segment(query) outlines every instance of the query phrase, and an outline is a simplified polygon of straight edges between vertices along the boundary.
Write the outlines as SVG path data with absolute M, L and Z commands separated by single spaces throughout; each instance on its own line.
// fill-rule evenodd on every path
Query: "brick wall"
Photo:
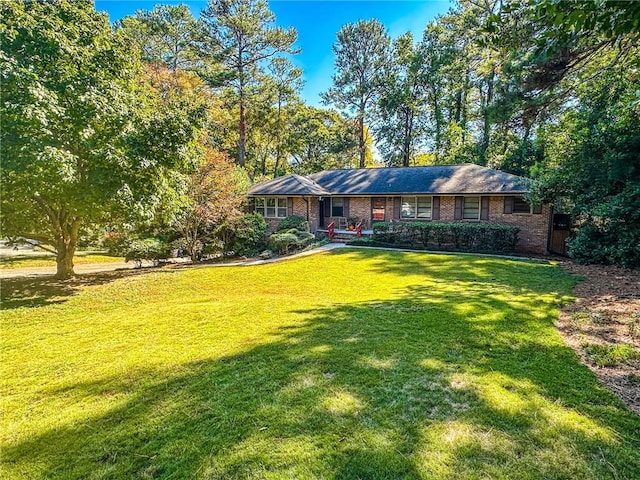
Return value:
M 548 244 L 548 231 L 551 213 L 550 206 L 544 206 L 541 214 L 504 214 L 504 196 L 491 196 L 489 206 L 489 219 L 481 222 L 519 226 L 520 230 L 517 247 L 518 251 L 543 254 L 547 252 Z M 352 197 L 350 200 L 349 217 L 365 218 L 369 229 L 371 225 L 371 197 Z M 440 222 L 453 222 L 455 215 L 455 196 L 440 196 Z M 387 198 L 385 214 L 387 222 L 393 215 L 393 198 Z
M 318 222 L 318 200 L 314 198 L 308 199 L 309 204 L 309 215 L 310 231 L 314 232 L 317 228 Z M 307 204 L 303 198 L 299 197 L 293 197 L 292 212 L 289 213 L 307 218 Z M 267 225 L 267 234 L 271 234 L 275 232 L 279 223 L 282 221 L 282 218 L 265 218 Z
M 520 214 L 516 213 L 508 214 L 504 214 L 504 196 L 492 196 L 490 200 L 489 209 L 489 222 L 492 223 L 514 225 L 520 227 L 519 239 L 517 245 L 517 249 L 521 251 L 534 253 L 545 254 L 548 248 L 548 236 L 551 214 L 551 207 L 547 205 L 543 206 L 541 214 Z
M 365 225 L 370 226 L 371 208 L 371 197 L 351 197 L 349 201 L 349 217 L 355 217 L 359 219 L 365 219 L 367 223 Z
M 544 206 L 541 214 L 504 214 L 504 196 L 491 196 L 489 204 L 489 219 L 481 222 L 519 226 L 520 230 L 517 247 L 518 251 L 543 254 L 547 252 L 548 244 L 548 231 L 550 222 L 551 210 L 549 206 Z M 366 227 L 370 228 L 372 223 L 371 216 L 371 197 L 350 197 L 348 217 L 355 217 L 365 220 Z M 440 196 L 440 222 L 454 222 L 455 206 L 455 196 Z M 309 198 L 309 217 L 310 231 L 315 232 L 319 226 L 319 203 L 317 198 Z M 307 218 L 307 204 L 303 198 L 293 197 L 293 214 Z M 393 198 L 389 196 L 386 200 L 385 220 L 391 220 L 393 216 Z M 273 233 L 282 219 L 266 219 L 268 226 L 268 234 Z

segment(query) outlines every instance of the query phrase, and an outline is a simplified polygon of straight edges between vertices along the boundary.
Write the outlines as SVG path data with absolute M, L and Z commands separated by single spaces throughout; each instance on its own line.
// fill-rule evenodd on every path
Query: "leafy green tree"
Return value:
M 101 224 L 116 214 L 126 217 L 151 217 L 163 204 L 165 209 L 180 195 L 177 189 L 184 172 L 190 168 L 195 154 L 192 145 L 201 116 L 199 111 L 186 111 L 163 102 L 158 92 L 147 83 L 138 57 L 125 36 L 112 30 L 106 15 L 95 12 L 91 1 L 39 2 L 12 0 L 0 4 L 0 17 L 2 89 L 0 111 L 3 120 L 0 151 L 2 159 L 2 230 L 5 235 L 19 235 L 39 241 L 57 254 L 57 278 L 67 278 L 73 274 L 73 257 L 80 235 L 85 228 Z
M 125 31 L 141 48 L 143 62 L 154 65 L 163 65 L 171 71 L 200 69 L 202 65 L 200 58 L 199 44 L 203 35 L 203 26 L 201 22 L 195 19 L 186 5 L 156 5 L 152 11 L 140 10 L 132 16 L 128 16 L 117 22 L 117 27 Z
M 291 131 L 288 137 L 288 147 L 291 157 L 292 168 L 296 173 L 307 174 L 333 168 L 350 168 L 357 162 L 358 154 L 358 145 L 353 120 L 344 118 L 341 114 L 333 110 L 329 110 L 312 107 L 301 106 L 295 112 L 291 125 Z
M 348 111 L 355 114 L 358 127 L 359 166 L 364 169 L 366 161 L 367 146 L 366 141 L 367 137 L 365 127 L 366 119 L 373 120 L 372 116 L 375 104 L 382 89 L 386 78 L 386 71 L 389 65 L 390 38 L 384 27 L 378 20 L 373 19 L 368 21 L 360 20 L 356 23 L 345 24 L 337 34 L 337 40 L 333 47 L 333 51 L 336 57 L 336 73 L 333 77 L 333 86 L 321 96 L 326 104 L 336 105 L 339 109 Z
M 631 267 L 640 267 L 640 121 L 639 78 L 636 72 L 619 67 L 582 90 L 578 96 L 579 106 L 565 113 L 558 124 L 549 126 L 545 163 L 538 166 L 532 196 L 533 201 L 557 202 L 563 200 L 569 203 L 578 231 L 569 245 L 569 253 L 578 260 L 589 263 L 613 263 Z
M 269 80 L 268 84 L 273 94 L 276 113 L 275 136 L 276 149 L 275 156 L 275 164 L 273 174 L 276 178 L 281 172 L 283 162 L 284 164 L 285 146 L 289 120 L 292 116 L 292 111 L 300 104 L 299 93 L 303 86 L 302 75 L 302 70 L 293 66 L 293 65 L 287 58 L 275 58 L 269 68 Z
M 380 119 L 376 129 L 376 134 L 379 148 L 383 155 L 387 164 L 395 166 L 409 166 L 417 152 L 422 135 L 421 122 L 426 106 L 426 85 L 424 71 L 425 64 L 421 49 L 413 43 L 413 36 L 409 32 L 395 39 L 393 43 L 391 68 L 379 101 Z
M 297 33 L 294 28 L 285 29 L 273 26 L 275 22 L 275 17 L 264 0 L 211 0 L 202 14 L 207 30 L 207 43 L 214 60 L 221 62 L 224 70 L 221 80 L 224 85 L 233 89 L 236 95 L 239 109 L 238 130 L 238 165 L 245 166 L 247 129 L 247 100 L 248 90 L 258 79 L 264 66 L 269 60 L 282 53 L 294 54 L 298 51 L 292 47 L 297 38 Z

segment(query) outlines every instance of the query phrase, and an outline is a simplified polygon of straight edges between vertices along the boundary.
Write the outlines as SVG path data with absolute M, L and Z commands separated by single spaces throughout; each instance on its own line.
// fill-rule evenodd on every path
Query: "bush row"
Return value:
M 372 225 L 373 231 L 373 240 L 382 243 L 408 247 L 424 248 L 453 249 L 461 251 L 478 252 L 505 253 L 514 252 L 520 228 L 510 225 L 454 222 L 455 223 L 425 222 L 377 222 Z

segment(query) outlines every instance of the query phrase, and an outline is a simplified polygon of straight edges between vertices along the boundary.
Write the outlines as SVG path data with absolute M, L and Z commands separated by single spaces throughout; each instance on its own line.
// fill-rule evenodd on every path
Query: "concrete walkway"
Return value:
M 319 247 L 294 254 L 293 255 L 262 260 L 251 259 L 249 260 L 225 263 L 213 264 L 194 264 L 182 262 L 172 263 L 171 267 L 178 267 L 182 264 L 187 265 L 192 268 L 229 267 L 232 266 L 246 266 L 266 264 L 302 257 L 338 248 L 344 247 L 345 243 L 330 243 Z M 56 266 L 49 267 L 26 267 L 10 269 L 0 269 L 0 279 L 23 278 L 31 278 L 53 276 L 56 272 Z M 129 270 L 135 268 L 134 263 L 114 262 L 116 263 L 109 263 L 81 264 L 75 266 L 74 270 L 76 274 L 87 274 L 114 271 L 117 270 Z M 150 262 L 144 266 L 151 266 Z

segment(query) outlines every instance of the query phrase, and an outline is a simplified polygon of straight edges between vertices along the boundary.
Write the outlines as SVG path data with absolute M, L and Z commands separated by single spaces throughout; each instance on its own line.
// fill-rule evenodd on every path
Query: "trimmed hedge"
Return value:
M 501 253 L 514 252 L 520 229 L 516 226 L 497 224 L 469 223 L 455 222 L 451 223 L 435 222 L 377 222 L 372 225 L 374 241 L 390 245 L 405 247 L 440 249 L 474 252 Z
M 286 230 L 295 229 L 300 231 L 304 231 L 309 232 L 309 225 L 307 221 L 304 217 L 297 215 L 291 215 L 286 217 L 280 221 L 277 227 L 277 232 L 282 232 Z

